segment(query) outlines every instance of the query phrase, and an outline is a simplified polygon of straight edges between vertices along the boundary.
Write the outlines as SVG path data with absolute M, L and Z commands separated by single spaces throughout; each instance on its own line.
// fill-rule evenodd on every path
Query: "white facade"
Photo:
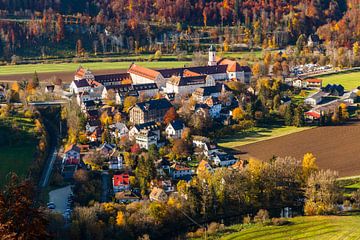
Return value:
M 111 135 L 115 137 L 116 138 L 120 138 L 128 136 L 129 130 L 125 124 L 120 122 L 110 125 L 109 127 L 111 130 Z
M 147 150 L 148 150 L 151 145 L 156 145 L 156 147 L 158 143 L 157 139 L 158 140 L 156 135 L 151 133 L 145 132 L 141 132 L 135 137 L 136 143 L 141 147 L 139 148 L 143 148 Z

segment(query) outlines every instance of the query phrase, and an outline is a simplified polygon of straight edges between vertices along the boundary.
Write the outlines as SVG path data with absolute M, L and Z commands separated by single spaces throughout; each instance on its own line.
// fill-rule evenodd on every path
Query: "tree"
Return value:
M 340 198 L 342 194 L 337 185 L 336 181 L 338 176 L 336 172 L 329 170 L 321 170 L 312 174 L 311 174 L 307 181 L 305 194 L 306 200 L 304 208 L 305 215 L 315 215 L 330 214 L 336 212 L 336 203 Z
M 299 105 L 295 110 L 294 112 L 293 125 L 297 127 L 301 127 L 304 126 L 305 122 L 304 110 L 302 105 Z
M 285 117 L 285 125 L 290 126 L 292 125 L 293 121 L 293 107 L 291 103 L 290 105 L 288 105 L 286 109 L 284 119 Z
M 181 159 L 186 157 L 189 156 L 189 148 L 188 143 L 181 139 L 175 139 L 174 142 L 171 153 L 175 155 L 173 156 L 177 159 Z
M 30 180 L 21 181 L 15 174 L 11 174 L 8 182 L 4 189 L 0 194 L 0 236 L 4 239 L 27 239 L 29 240 L 46 239 L 50 238 L 46 230 L 47 221 L 46 221 L 44 213 L 36 207 L 37 203 L 34 201 L 35 197 L 35 188 L 30 182 Z
M 35 71 L 32 78 L 32 82 L 35 88 L 39 87 L 40 83 L 38 75 L 36 71 Z
M 122 211 L 118 211 L 117 213 L 116 220 L 116 225 L 119 226 L 124 226 L 125 224 L 125 217 Z
M 162 54 L 160 50 L 157 50 L 154 55 L 154 59 L 156 60 L 160 60 L 162 56 Z
M 236 121 L 238 121 L 238 122 L 244 119 L 245 118 L 245 114 L 244 110 L 240 107 L 238 107 L 234 109 L 232 114 L 232 118 Z
M 360 48 L 359 43 L 360 42 L 355 42 L 353 45 L 353 52 L 354 56 L 358 56 Z
M 176 119 L 177 115 L 174 107 L 171 107 L 166 113 L 164 116 L 164 123 L 167 124 L 168 124 Z
M 345 121 L 349 119 L 349 114 L 347 109 L 347 105 L 345 103 L 341 103 L 339 107 L 339 119 L 341 122 Z
M 129 96 L 125 98 L 124 101 L 124 108 L 123 108 L 126 113 L 128 113 L 131 107 L 135 105 L 137 101 L 137 98 L 132 96 Z
M 310 175 L 318 170 L 318 167 L 316 163 L 316 157 L 311 153 L 306 153 L 303 158 L 303 159 L 302 163 L 303 173 L 306 180 Z

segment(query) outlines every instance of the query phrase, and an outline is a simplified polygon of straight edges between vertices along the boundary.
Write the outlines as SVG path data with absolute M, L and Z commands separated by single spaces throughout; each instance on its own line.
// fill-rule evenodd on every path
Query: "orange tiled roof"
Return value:
M 320 79 L 307 79 L 306 81 L 310 83 L 320 83 L 323 81 Z
M 189 77 L 196 76 L 200 76 L 200 74 L 189 70 L 187 69 L 186 68 L 183 72 L 183 76 Z
M 151 80 L 155 80 L 160 73 L 157 71 L 147 68 L 139 66 L 135 64 L 132 64 L 128 70 L 128 73 L 132 73 L 137 75 L 151 79 Z
M 79 67 L 75 74 L 75 76 L 79 78 L 83 78 L 85 75 L 86 70 L 82 67 Z
M 238 62 L 227 59 L 222 59 L 218 60 L 218 65 L 227 65 L 227 71 L 230 72 L 236 72 L 241 71 L 241 67 L 239 63 Z

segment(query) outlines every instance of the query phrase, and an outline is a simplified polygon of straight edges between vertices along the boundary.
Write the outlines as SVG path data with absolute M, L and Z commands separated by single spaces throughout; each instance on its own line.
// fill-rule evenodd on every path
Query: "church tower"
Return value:
M 216 56 L 216 50 L 215 46 L 211 45 L 209 49 L 209 57 L 208 66 L 215 66 L 217 65 Z

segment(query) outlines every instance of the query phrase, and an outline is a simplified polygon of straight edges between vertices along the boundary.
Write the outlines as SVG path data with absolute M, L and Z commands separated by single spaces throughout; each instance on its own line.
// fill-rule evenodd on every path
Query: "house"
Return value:
M 226 92 L 227 91 L 225 85 L 223 84 L 218 84 L 215 86 L 201 87 L 196 89 L 193 93 L 192 96 L 198 103 L 203 103 L 207 98 L 212 97 L 218 97 L 220 96 L 222 92 Z
M 138 196 L 134 193 L 130 191 L 123 191 L 121 192 L 117 192 L 115 195 L 115 200 L 118 204 L 119 203 L 127 204 L 135 202 L 140 202 L 140 197 Z
M 306 79 L 305 81 L 307 89 L 308 88 L 314 88 L 318 89 L 322 88 L 322 80 L 320 79 Z
M 153 121 L 149 122 L 141 124 L 137 124 L 133 126 L 130 130 L 128 134 L 129 134 L 129 139 L 132 140 L 136 138 L 134 137 L 142 131 L 150 131 L 154 133 L 158 136 L 158 141 L 160 138 L 160 130 L 158 125 Z
M 172 104 L 166 99 L 162 98 L 162 99 L 151 100 L 144 102 L 138 103 L 134 106 L 130 108 L 129 114 L 130 118 L 130 122 L 134 124 L 140 124 L 153 121 L 158 122 L 164 121 L 163 120 L 163 119 L 166 113 L 172 106 Z
M 308 120 L 312 121 L 319 120 L 321 117 L 321 113 L 315 110 L 311 110 L 306 112 L 305 113 L 305 118 Z
M 79 80 L 74 80 L 70 85 L 70 92 L 76 94 L 83 93 L 81 92 L 86 92 L 90 91 L 91 87 L 87 80 L 86 79 L 83 79 Z
M 80 164 L 80 148 L 74 144 L 72 144 L 65 149 L 64 154 L 63 160 L 62 163 L 64 165 L 76 165 Z
M 89 69 L 86 69 L 81 66 L 80 66 L 75 73 L 74 78 L 75 81 L 84 79 L 88 80 L 92 80 L 94 79 L 94 75 L 92 73 Z
M 128 174 L 117 174 L 119 175 L 114 175 L 112 179 L 113 185 L 113 189 L 115 193 L 127 191 L 131 190 L 130 189 L 130 179 Z
M 134 64 L 132 64 L 128 70 L 127 72 L 129 73 L 132 79 L 133 83 L 134 84 L 138 84 L 155 83 L 160 87 L 165 87 L 166 81 L 162 75 L 157 71 Z
M 87 139 L 91 142 L 99 142 L 101 140 L 102 132 L 103 132 L 101 128 L 99 126 L 98 128 L 94 128 L 96 129 L 92 131 L 89 131 L 87 135 Z
M 53 93 L 55 89 L 55 85 L 51 84 L 52 85 L 46 85 L 45 88 L 45 93 Z
M 130 83 L 132 82 L 131 75 L 128 73 L 117 73 L 113 74 L 99 75 L 94 76 L 94 84 L 98 83 L 104 86 L 119 85 L 124 83 Z
M 211 158 L 215 165 L 221 167 L 225 167 L 230 166 L 236 163 L 237 161 L 237 159 L 233 155 L 218 151 L 218 152 L 215 153 L 211 155 Z
M 168 138 L 174 139 L 178 139 L 181 138 L 183 131 L 185 127 L 184 123 L 182 121 L 178 120 L 173 120 L 175 121 L 170 122 L 165 129 L 166 134 Z
M 121 122 L 117 122 L 109 126 L 110 132 L 110 133 L 114 138 L 118 138 L 119 139 L 128 136 L 129 130 L 125 124 Z
M 119 170 L 123 169 L 124 161 L 124 156 L 120 153 L 118 151 L 114 151 L 110 156 L 109 163 L 109 169 L 112 170 Z
M 323 97 L 325 97 L 329 95 L 330 94 L 322 91 L 317 91 L 319 92 L 314 93 L 307 97 L 304 101 L 304 103 L 312 106 L 316 106 L 317 105 L 322 101 Z
M 101 123 L 100 120 L 89 120 L 91 121 L 87 121 L 85 128 L 86 128 L 86 132 L 91 133 L 95 131 L 96 129 L 101 127 Z
M 308 47 L 315 47 L 319 46 L 320 42 L 320 39 L 318 35 L 316 34 L 311 34 L 310 36 L 309 34 L 308 40 L 308 44 L 307 42 Z
M 158 136 L 154 133 L 151 131 L 141 130 L 140 133 L 135 136 L 135 139 L 136 143 L 141 147 L 139 148 L 143 148 L 147 150 L 148 150 L 151 145 L 153 145 L 157 146 L 158 144 Z
M 208 157 L 215 152 L 218 151 L 217 146 L 216 144 L 210 141 L 211 140 L 207 138 L 202 136 L 193 136 L 193 145 L 197 148 L 198 148 Z
M 198 75 L 188 76 L 173 76 L 166 84 L 166 88 L 165 92 L 178 94 L 183 96 L 188 95 L 194 92 L 197 88 L 202 87 L 211 86 L 215 86 L 215 79 L 208 75 L 204 75 L 196 74 Z
M 251 69 L 247 66 L 240 66 L 240 64 L 236 61 L 231 60 L 222 58 L 220 59 L 218 59 L 217 64 L 220 65 L 226 65 L 227 67 L 226 71 L 228 76 L 228 79 L 231 80 L 236 80 L 242 82 L 246 84 L 249 84 L 251 79 Z
M 111 156 L 111 153 L 112 155 L 115 150 L 116 152 L 116 146 L 115 144 L 111 144 L 104 142 L 106 143 L 104 143 L 96 150 L 99 152 L 103 155 L 107 157 Z
M 222 109 L 222 105 L 218 98 L 216 97 L 210 96 L 212 97 L 207 98 L 204 103 L 209 107 L 209 113 L 210 117 L 215 118 L 215 119 L 220 117 L 220 114 Z
M 173 179 L 183 179 L 190 180 L 192 175 L 193 175 L 193 172 L 189 167 L 181 165 L 177 163 L 174 163 L 170 168 L 170 173 Z
M 162 188 L 154 187 L 151 191 L 149 195 L 150 202 L 151 201 L 162 202 L 166 202 L 168 200 L 168 196 Z
M 96 104 L 94 100 L 87 100 L 89 101 L 84 101 L 81 103 L 81 107 L 83 111 L 87 111 L 96 110 L 97 108 Z

